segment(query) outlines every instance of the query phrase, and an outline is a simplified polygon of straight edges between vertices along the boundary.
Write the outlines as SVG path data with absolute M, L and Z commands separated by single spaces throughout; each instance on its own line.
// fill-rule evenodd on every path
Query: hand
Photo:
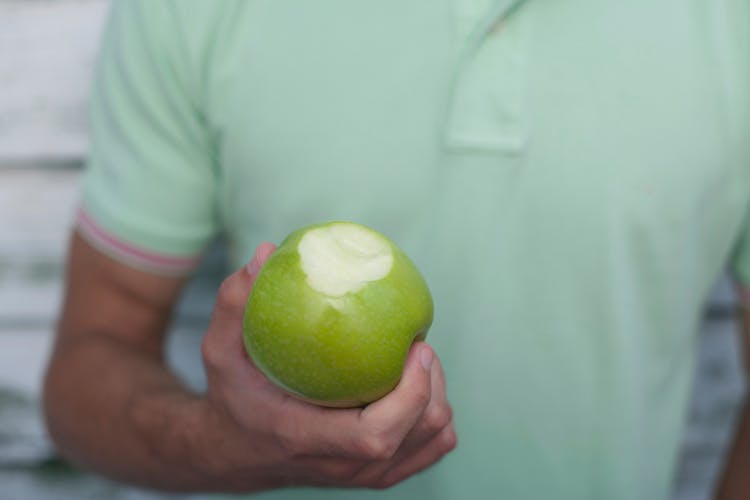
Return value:
M 275 247 L 268 242 L 259 246 L 250 264 L 227 278 L 220 288 L 213 318 L 202 344 L 202 351 L 208 382 L 204 411 L 212 428 L 210 435 L 213 442 L 205 446 L 216 451 L 199 467 L 234 491 L 303 485 L 349 487 L 386 488 L 399 482 L 433 464 L 457 445 L 451 409 L 446 397 L 445 380 L 440 363 L 430 346 L 418 341 L 410 349 L 401 381 L 390 394 L 364 408 L 352 409 L 331 409 L 308 404 L 290 396 L 272 384 L 254 365 L 243 347 L 241 323 L 246 301 L 258 271 Z

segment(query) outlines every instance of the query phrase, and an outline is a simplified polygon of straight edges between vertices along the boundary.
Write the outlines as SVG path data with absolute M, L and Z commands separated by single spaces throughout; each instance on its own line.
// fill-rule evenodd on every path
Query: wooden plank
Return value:
M 714 287 L 710 295 L 708 314 L 721 315 L 731 315 L 735 314 L 737 305 L 737 299 L 734 287 L 728 274 L 724 274 L 718 281 Z
M 76 498 L 93 497 L 146 499 L 166 496 L 119 486 L 103 479 L 62 470 L 52 459 L 54 452 L 46 436 L 39 405 L 42 376 L 53 338 L 53 328 L 62 295 L 62 276 L 67 240 L 78 198 L 81 171 L 77 169 L 41 169 L 24 167 L 0 170 L 0 482 L 3 492 L 16 498 Z M 169 337 L 168 361 L 189 385 L 200 390 L 205 384 L 200 358 L 200 341 L 209 317 L 216 289 L 225 269 L 223 252 L 219 248 L 207 258 L 196 279 L 190 283 L 181 301 L 175 327 Z
M 0 335 L 0 417 L 0 468 L 10 466 L 31 466 L 43 461 L 53 455 L 52 447 L 47 439 L 39 406 L 44 369 L 52 347 L 53 335 L 49 329 L 4 330 Z M 168 363 L 187 384 L 197 390 L 204 390 L 205 384 L 200 355 L 200 346 L 204 325 L 200 324 L 194 326 L 173 328 L 170 334 L 167 349 Z
M 52 326 L 61 302 L 64 263 L 69 235 L 79 197 L 81 171 L 72 169 L 24 169 L 0 170 L 0 328 L 32 323 L 36 326 Z M 226 271 L 225 258 L 222 248 L 216 247 L 208 256 L 189 287 L 182 302 L 178 320 L 194 322 L 209 315 L 213 302 L 213 294 Z
M 0 328 L 13 326 L 17 323 L 33 321 L 41 325 L 51 325 L 59 308 L 64 259 L 68 237 L 78 196 L 80 170 L 65 170 L 11 169 L 0 171 Z
M 737 323 L 732 319 L 707 321 L 698 340 L 698 350 L 697 369 L 692 394 L 688 421 L 683 438 L 679 461 L 675 477 L 673 500 L 701 500 L 710 498 L 728 448 L 742 399 L 747 389 L 740 358 L 742 351 Z
M 30 262 L 50 259 L 60 261 L 64 253 L 64 248 L 79 194 L 80 170 L 9 169 L 0 171 L 0 262 Z
M 86 103 L 100 35 L 105 19 L 109 2 L 105 0 L 59 0 L 49 1 L 5 0 L 0 3 L 0 165 L 14 160 L 34 158 L 81 158 L 87 149 L 87 134 Z

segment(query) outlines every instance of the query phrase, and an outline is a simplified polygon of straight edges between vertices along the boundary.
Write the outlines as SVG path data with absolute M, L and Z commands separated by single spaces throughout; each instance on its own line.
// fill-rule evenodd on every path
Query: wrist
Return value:
M 134 398 L 130 405 L 130 419 L 135 429 L 134 437 L 140 443 L 139 447 L 146 452 L 150 466 L 140 468 L 146 475 L 149 469 L 155 475 L 141 478 L 135 481 L 145 485 L 175 491 L 206 491 L 215 489 L 220 483 L 214 481 L 202 461 L 208 454 L 210 438 L 206 435 L 209 428 L 206 421 L 207 415 L 204 400 L 198 396 L 181 390 L 165 390 L 156 392 L 144 391 L 139 398 Z
M 274 467 L 268 460 L 268 453 L 264 453 L 258 439 L 251 439 L 249 430 L 243 429 L 222 405 L 207 396 L 194 401 L 184 431 L 188 460 L 196 476 L 202 478 L 208 490 L 241 493 L 248 493 L 285 486 L 282 475 L 273 474 Z
M 227 421 L 210 400 L 204 397 L 193 402 L 186 426 L 183 430 L 187 457 L 191 467 L 196 473 L 211 483 L 220 484 L 227 474 L 227 470 L 231 469 L 230 460 L 226 448 Z

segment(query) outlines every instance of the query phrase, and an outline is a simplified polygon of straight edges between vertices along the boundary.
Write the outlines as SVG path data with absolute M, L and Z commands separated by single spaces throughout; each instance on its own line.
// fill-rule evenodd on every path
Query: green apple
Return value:
M 244 343 L 248 353 L 258 368 L 273 382 L 292 395 L 323 406 L 340 407 L 357 407 L 376 400 L 392 390 L 400 379 L 410 346 L 416 340 L 424 339 L 433 319 L 433 302 L 425 281 L 411 260 L 386 237 L 372 229 L 350 222 L 330 222 L 300 228 L 288 236 L 262 267 L 248 300 L 243 321 Z

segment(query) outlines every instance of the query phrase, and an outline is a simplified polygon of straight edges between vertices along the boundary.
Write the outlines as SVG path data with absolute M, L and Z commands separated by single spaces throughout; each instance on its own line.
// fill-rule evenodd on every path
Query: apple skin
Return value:
M 424 339 L 433 320 L 433 302 L 426 282 L 411 260 L 387 238 L 371 229 L 365 228 L 381 237 L 390 245 L 393 259 L 391 269 L 384 278 L 368 282 L 360 290 L 335 297 L 325 295 L 312 288 L 302 267 L 298 246 L 303 236 L 312 229 L 338 224 L 354 223 L 329 222 L 301 228 L 290 234 L 267 260 L 258 275 L 248 300 L 243 320 L 243 337 L 246 350 L 257 367 L 274 383 L 289 393 L 306 401 L 329 407 L 358 407 L 379 399 L 393 389 L 400 379 L 410 346 L 415 341 Z

